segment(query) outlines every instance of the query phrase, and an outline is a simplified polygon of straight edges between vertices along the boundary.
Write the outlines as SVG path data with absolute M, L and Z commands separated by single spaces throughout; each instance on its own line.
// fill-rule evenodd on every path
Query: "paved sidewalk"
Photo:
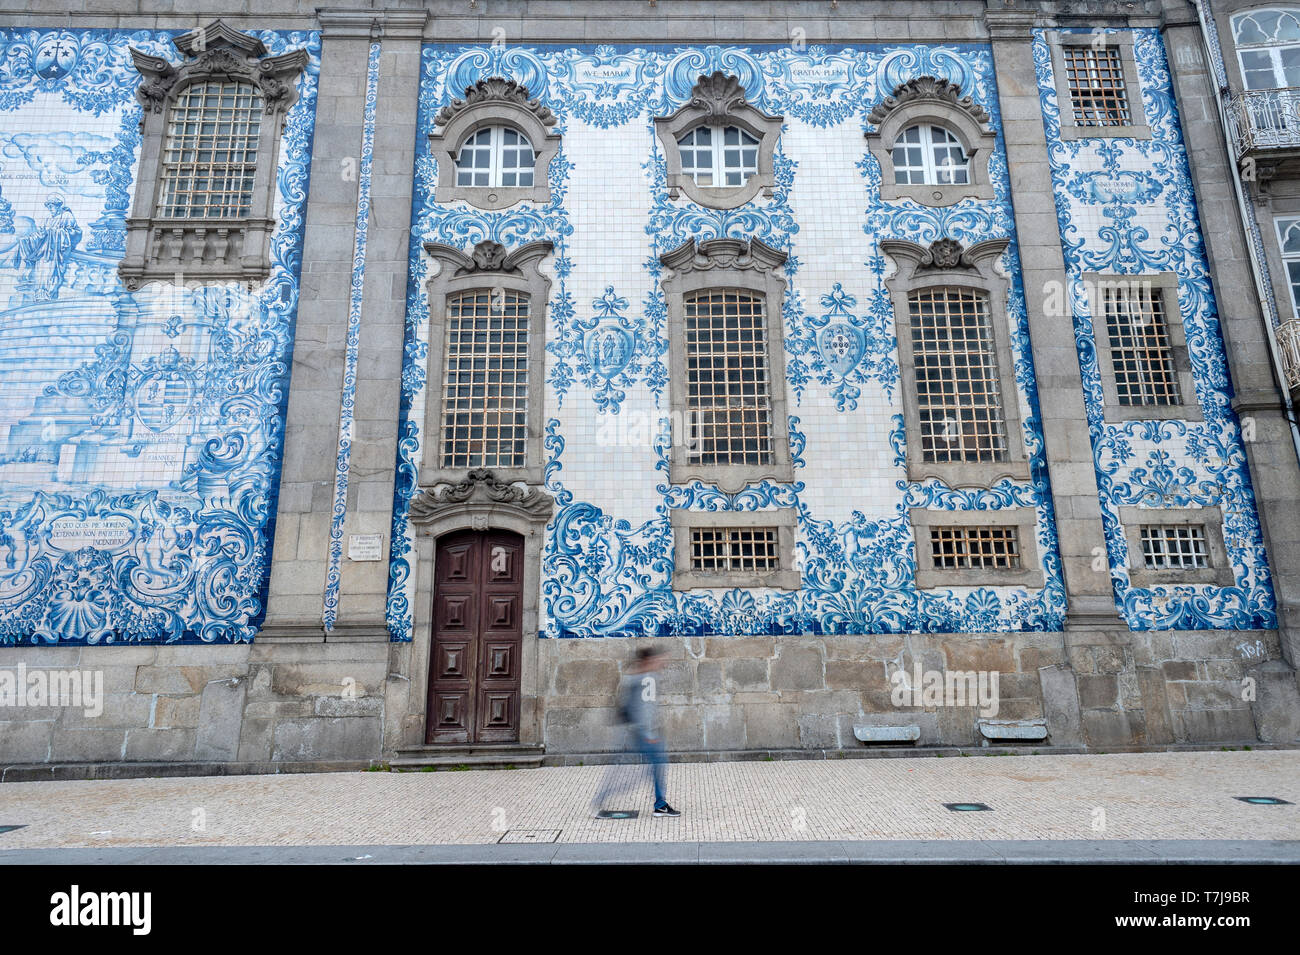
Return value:
M 683 843 L 687 854 L 711 843 L 839 843 L 912 840 L 1032 843 L 1045 840 L 1102 840 L 1130 843 L 1124 851 L 1158 853 L 1153 840 L 1300 840 L 1300 805 L 1260 806 L 1236 801 L 1236 796 L 1274 796 L 1300 804 L 1300 751 L 1268 751 L 691 764 L 669 766 L 669 800 L 685 813 L 680 819 L 651 818 L 648 784 L 618 802 L 642 813 L 632 820 L 596 820 L 588 815 L 588 803 L 606 767 L 555 767 L 536 770 L 247 776 L 18 783 L 0 784 L 0 824 L 24 827 L 0 834 L 0 850 L 134 847 L 281 846 L 377 847 L 486 846 L 495 843 L 591 844 L 596 843 Z M 982 801 L 992 812 L 951 812 L 942 804 Z M 620 767 L 620 772 L 644 774 L 644 767 Z M 545 852 L 539 845 L 520 845 L 520 851 Z

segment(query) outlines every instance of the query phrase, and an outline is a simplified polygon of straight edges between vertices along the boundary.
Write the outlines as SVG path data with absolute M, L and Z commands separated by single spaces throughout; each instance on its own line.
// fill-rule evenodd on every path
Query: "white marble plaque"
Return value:
M 382 535 L 376 534 L 355 534 L 349 535 L 348 544 L 348 559 L 354 561 L 378 561 L 382 559 Z

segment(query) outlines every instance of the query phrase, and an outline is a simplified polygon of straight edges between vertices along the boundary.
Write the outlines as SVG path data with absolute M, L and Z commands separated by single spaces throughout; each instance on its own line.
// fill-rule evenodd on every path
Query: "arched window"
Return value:
M 936 125 L 923 124 L 909 127 L 902 132 L 895 141 L 893 152 L 895 183 L 936 185 L 967 184 L 970 180 L 969 160 L 959 139 L 946 128 Z
M 966 198 L 991 199 L 995 196 L 988 166 L 997 141 L 988 114 L 953 82 L 932 76 L 921 76 L 900 84 L 867 115 L 868 122 L 876 125 L 865 133 L 870 153 L 879 164 L 881 198 L 892 201 L 907 199 L 932 207 L 948 206 Z
M 157 216 L 171 218 L 241 218 L 249 216 L 253 194 L 260 135 L 260 119 L 263 109 L 261 97 L 250 83 L 209 80 L 190 84 L 177 97 L 169 110 L 169 124 L 163 154 Z
M 1234 38 L 1245 88 L 1249 90 L 1300 87 L 1300 9 L 1275 9 L 1254 11 L 1237 15 L 1232 19 Z
M 707 187 L 735 188 L 743 186 L 758 170 L 759 139 L 734 125 L 722 126 L 699 126 L 678 139 L 682 174 L 693 178 L 697 185 Z
M 493 126 L 477 130 L 464 141 L 456 160 L 457 186 L 533 187 L 536 154 L 528 138 L 518 130 L 507 126 Z
M 683 193 L 692 201 L 711 208 L 732 210 L 762 195 L 771 196 L 775 187 L 774 150 L 782 125 L 782 117 L 766 115 L 747 102 L 745 91 L 738 78 L 716 71 L 708 76 L 700 76 L 688 101 L 670 115 L 655 118 L 655 131 L 664 152 L 668 197 L 676 200 Z
M 480 209 L 503 210 L 522 201 L 544 203 L 550 200 L 549 169 L 561 143 L 561 135 L 554 130 L 558 120 L 548 107 L 530 96 L 528 89 L 512 79 L 487 76 L 465 90 L 463 99 L 454 99 L 434 117 L 435 130 L 428 139 L 438 169 L 434 200 L 440 203 L 464 201 Z

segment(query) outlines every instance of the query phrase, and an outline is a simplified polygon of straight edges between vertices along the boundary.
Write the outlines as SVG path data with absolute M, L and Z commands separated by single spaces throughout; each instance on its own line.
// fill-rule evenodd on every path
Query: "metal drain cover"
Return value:
M 25 827 L 25 824 L 20 824 L 18 825 L 0 825 L 0 834 Z
M 512 829 L 506 831 L 498 841 L 499 844 L 550 843 L 556 842 L 562 830 L 554 829 Z
M 1263 796 L 1239 796 L 1234 798 L 1240 801 L 1255 805 L 1292 805 L 1292 803 L 1277 797 Z
M 602 819 L 634 819 L 639 817 L 639 810 L 631 809 L 633 810 L 603 810 L 598 813 L 598 817 Z
M 968 802 L 959 802 L 957 803 L 944 803 L 945 808 L 955 812 L 988 811 L 992 811 L 990 806 L 982 803 Z

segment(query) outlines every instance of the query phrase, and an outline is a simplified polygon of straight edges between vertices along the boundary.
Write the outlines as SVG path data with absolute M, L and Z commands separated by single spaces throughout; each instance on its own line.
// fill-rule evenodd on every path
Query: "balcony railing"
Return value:
M 1233 134 L 1236 154 L 1239 159 L 1249 152 L 1257 150 L 1300 148 L 1300 89 L 1288 88 L 1284 89 L 1253 90 L 1235 94 L 1228 102 L 1228 115 Z
M 1283 322 L 1277 327 L 1276 336 L 1288 387 L 1293 392 L 1300 387 L 1300 320 L 1292 319 Z

